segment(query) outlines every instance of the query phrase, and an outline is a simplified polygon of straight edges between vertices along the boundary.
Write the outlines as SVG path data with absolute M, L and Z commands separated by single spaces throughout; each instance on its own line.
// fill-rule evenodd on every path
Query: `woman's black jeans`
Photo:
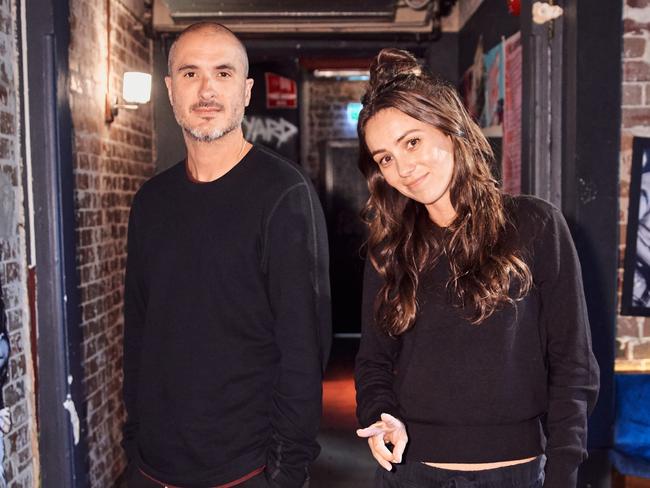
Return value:
M 545 456 L 540 456 L 531 462 L 499 468 L 477 471 L 458 471 L 435 468 L 419 462 L 407 462 L 393 466 L 393 470 L 389 472 L 378 466 L 375 479 L 375 488 L 542 488 L 544 481 L 544 472 Z

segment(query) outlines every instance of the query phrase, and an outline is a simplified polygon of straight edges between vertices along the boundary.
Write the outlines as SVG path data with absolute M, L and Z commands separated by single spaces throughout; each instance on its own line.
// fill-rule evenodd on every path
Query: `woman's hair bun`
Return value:
M 394 48 L 387 48 L 380 51 L 370 67 L 369 91 L 372 91 L 391 82 L 397 77 L 401 75 L 410 75 L 419 76 L 422 72 L 421 66 L 413 55 L 407 51 Z

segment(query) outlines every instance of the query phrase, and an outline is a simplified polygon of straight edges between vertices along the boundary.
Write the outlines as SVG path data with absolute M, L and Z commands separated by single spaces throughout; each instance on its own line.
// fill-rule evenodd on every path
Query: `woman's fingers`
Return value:
M 404 428 L 404 424 L 399 420 L 393 416 L 387 413 L 382 413 L 381 416 L 381 420 L 385 423 L 388 428 L 392 430 L 400 428 Z
M 374 436 L 385 432 L 384 422 L 378 422 L 368 427 L 361 429 L 357 429 L 356 433 L 360 437 L 366 438 Z
M 378 453 L 381 457 L 387 461 L 393 461 L 393 455 L 391 451 L 386 447 L 386 443 L 385 439 L 384 434 L 380 434 L 372 437 L 374 448 Z
M 385 446 L 383 440 L 383 436 L 377 436 L 368 438 L 368 443 L 372 454 L 376 461 L 385 469 L 389 471 L 392 471 L 392 466 L 389 460 L 392 459 L 392 455 Z M 388 453 L 388 458 L 385 457 L 385 453 Z
M 390 471 L 392 467 L 391 463 L 401 463 L 403 454 L 408 441 L 405 425 L 399 420 L 391 415 L 382 412 L 381 420 L 365 428 L 356 430 L 358 437 L 368 438 L 368 443 L 373 456 L 381 466 Z M 392 452 L 385 446 L 388 441 L 394 446 Z
M 397 463 L 401 463 L 403 454 L 408 441 L 408 438 L 404 436 L 398 439 L 395 444 L 393 450 L 393 462 Z

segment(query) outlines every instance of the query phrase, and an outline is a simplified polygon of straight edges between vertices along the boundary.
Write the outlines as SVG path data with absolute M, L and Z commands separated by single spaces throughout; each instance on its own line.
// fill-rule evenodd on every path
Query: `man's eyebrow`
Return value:
M 236 71 L 236 69 L 235 65 L 228 63 L 226 63 L 213 67 L 213 70 L 225 70 Z M 200 68 L 196 65 L 190 64 L 186 64 L 179 66 L 177 69 L 178 72 L 182 71 L 191 70 L 197 70 Z
M 235 65 L 228 63 L 220 65 L 214 67 L 214 70 L 227 70 L 236 71 L 236 69 Z
M 194 70 L 198 69 L 198 66 L 190 64 L 186 64 L 179 66 L 177 69 L 177 71 Z

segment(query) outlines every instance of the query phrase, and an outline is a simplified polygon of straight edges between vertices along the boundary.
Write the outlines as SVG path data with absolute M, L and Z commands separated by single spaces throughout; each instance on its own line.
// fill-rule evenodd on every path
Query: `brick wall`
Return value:
M 28 487 L 37 486 L 38 474 L 38 454 L 36 439 L 34 380 L 30 347 L 30 324 L 27 294 L 27 261 L 24 228 L 25 217 L 23 204 L 22 167 L 20 144 L 19 78 L 17 69 L 16 20 L 15 3 L 10 1 L 0 3 L 0 279 L 6 304 L 11 350 L 9 380 L 3 391 L 4 404 L 10 408 L 13 420 L 12 430 L 2 439 L 6 456 L 4 466 L 9 487 Z
M 302 157 L 303 165 L 307 168 L 312 179 L 316 180 L 320 169 L 320 153 L 323 142 L 329 139 L 357 139 L 356 122 L 350 124 L 347 119 L 347 102 L 360 102 L 361 97 L 365 91 L 366 81 L 340 81 L 327 79 L 325 80 L 310 80 L 305 83 L 304 91 L 306 95 L 307 111 L 306 129 L 301 142 L 303 153 Z
M 105 1 L 85 0 L 71 0 L 70 5 L 71 38 L 70 53 L 70 99 L 74 131 L 75 196 L 77 225 L 77 258 L 82 306 L 83 355 L 87 409 L 90 484 L 94 487 L 110 487 L 125 468 L 125 458 L 119 444 L 124 413 L 121 400 L 122 294 L 128 212 L 134 193 L 154 171 L 152 147 L 153 128 L 151 107 L 147 104 L 136 111 L 121 110 L 111 125 L 104 122 L 104 115 L 107 69 L 107 10 Z M 111 69 L 110 92 L 121 94 L 121 74 L 128 69 L 152 73 L 152 42 L 145 37 L 141 28 L 142 0 L 110 0 L 111 26 Z
M 620 230 L 619 303 L 623 274 L 623 267 L 628 216 L 632 153 L 632 140 L 634 136 L 650 137 L 650 42 L 650 0 L 622 0 L 624 4 L 623 9 L 623 23 L 624 29 L 623 50 L 622 119 L 620 169 L 620 215 L 619 226 Z M 642 317 L 619 316 L 617 320 L 617 369 L 650 369 L 650 318 Z

